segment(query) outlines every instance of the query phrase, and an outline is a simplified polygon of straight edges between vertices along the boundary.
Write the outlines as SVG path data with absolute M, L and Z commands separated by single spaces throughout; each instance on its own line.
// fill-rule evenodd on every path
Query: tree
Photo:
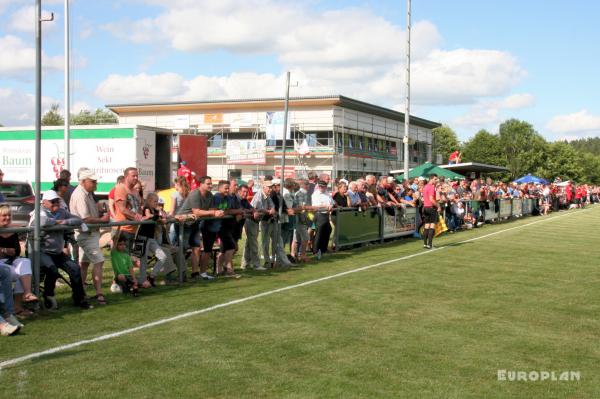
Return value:
M 589 153 L 583 153 L 581 157 L 580 162 L 582 170 L 582 181 L 593 184 L 600 184 L 600 156 Z
M 70 118 L 72 125 L 86 125 L 109 124 L 117 124 L 118 120 L 115 114 L 108 110 L 99 108 L 93 113 L 88 110 L 82 110 L 77 114 L 72 114 Z
M 51 104 L 51 108 L 43 116 L 41 122 L 41 126 L 55 126 L 64 125 L 64 120 L 63 116 L 59 113 L 59 104 Z
M 551 180 L 560 176 L 562 180 L 571 180 L 580 181 L 584 176 L 584 170 L 581 163 L 581 157 L 573 147 L 564 142 L 555 142 L 547 145 L 546 159 L 543 164 L 538 167 L 535 173 L 541 177 Z
M 533 173 L 543 164 L 546 158 L 546 152 L 547 144 L 544 138 L 535 131 L 532 125 L 524 121 L 520 121 L 515 119 L 510 119 L 500 125 L 499 130 L 499 138 L 505 164 L 510 169 L 510 178 L 517 178 L 527 173 Z
M 463 145 L 463 160 L 467 161 L 484 163 L 487 164 L 505 166 L 505 160 L 503 156 L 499 136 L 490 133 L 486 130 L 482 129 L 472 138 Z
M 456 150 L 460 150 L 460 144 L 457 137 L 456 133 L 452 129 L 446 125 L 441 126 L 432 130 L 433 140 L 433 146 L 432 151 L 435 160 L 435 154 L 442 154 L 443 163 L 447 161 L 449 156 L 452 152 Z

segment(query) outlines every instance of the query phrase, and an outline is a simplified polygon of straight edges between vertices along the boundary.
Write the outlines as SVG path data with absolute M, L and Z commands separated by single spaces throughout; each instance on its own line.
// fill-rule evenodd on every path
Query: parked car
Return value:
M 0 191 L 5 199 L 5 203 L 8 203 L 11 207 L 13 224 L 17 226 L 24 226 L 28 225 L 30 218 L 30 213 L 34 211 L 35 197 L 30 183 L 15 181 L 2 181 L 0 184 Z

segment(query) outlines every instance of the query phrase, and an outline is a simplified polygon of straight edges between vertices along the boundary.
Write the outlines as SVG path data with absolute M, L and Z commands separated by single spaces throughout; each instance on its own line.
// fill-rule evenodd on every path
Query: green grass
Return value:
M 528 218 L 443 237 L 433 242 L 439 246 L 456 244 L 435 252 L 238 304 L 131 334 L 31 360 L 0 371 L 1 397 L 191 397 L 251 397 L 361 397 L 368 398 L 395 397 L 494 398 L 498 397 L 593 398 L 600 396 L 600 299 L 597 243 L 600 207 L 583 211 L 577 210 L 541 218 Z M 66 296 L 61 311 L 30 320 L 19 336 L 0 339 L 0 358 L 4 360 L 240 298 L 423 251 L 419 240 L 405 240 L 327 256 L 320 264 L 274 273 L 246 273 L 241 280 L 222 279 L 214 283 L 201 283 L 144 291 L 139 299 L 108 294 L 109 305 L 84 312 L 69 308 Z M 498 370 L 581 371 L 580 382 L 498 382 Z M 533 222 L 543 222 L 466 243 L 458 242 Z

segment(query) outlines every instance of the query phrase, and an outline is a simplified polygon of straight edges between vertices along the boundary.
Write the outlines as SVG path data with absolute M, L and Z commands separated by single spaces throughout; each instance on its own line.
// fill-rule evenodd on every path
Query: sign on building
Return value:
M 266 164 L 266 140 L 226 140 L 226 160 L 227 164 L 237 164 L 242 165 L 246 164 L 255 165 L 262 165 Z

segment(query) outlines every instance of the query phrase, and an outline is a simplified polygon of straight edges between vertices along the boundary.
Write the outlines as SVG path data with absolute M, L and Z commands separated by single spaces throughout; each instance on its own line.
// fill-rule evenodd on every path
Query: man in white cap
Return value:
M 79 246 L 79 258 L 82 280 L 85 284 L 89 265 L 93 263 L 92 277 L 98 304 L 105 305 L 106 301 L 102 291 L 102 272 L 104 257 L 99 245 L 100 237 L 99 229 L 95 228 L 85 231 L 76 231 L 75 236 Z M 70 209 L 71 213 L 81 218 L 85 223 L 94 224 L 105 223 L 109 221 L 109 214 L 107 213 L 100 217 L 97 205 L 93 198 L 93 193 L 97 187 L 97 177 L 91 169 L 87 168 L 81 168 L 78 173 L 79 179 L 79 184 L 72 193 L 70 201 Z
M 90 305 L 85 299 L 85 294 L 79 266 L 64 253 L 65 244 L 64 231 L 60 230 L 53 231 L 42 231 L 40 246 L 40 268 L 45 273 L 44 288 L 44 299 L 47 307 L 57 309 L 57 303 L 54 297 L 54 292 L 56 281 L 59 276 L 58 269 L 64 270 L 69 276 L 71 286 L 73 303 L 83 309 L 89 309 Z M 60 207 L 60 198 L 54 190 L 47 190 L 42 197 L 42 206 L 38 216 L 33 211 L 29 226 L 33 226 L 36 217 L 40 217 L 40 226 L 45 227 L 59 225 L 80 226 L 83 220 Z

